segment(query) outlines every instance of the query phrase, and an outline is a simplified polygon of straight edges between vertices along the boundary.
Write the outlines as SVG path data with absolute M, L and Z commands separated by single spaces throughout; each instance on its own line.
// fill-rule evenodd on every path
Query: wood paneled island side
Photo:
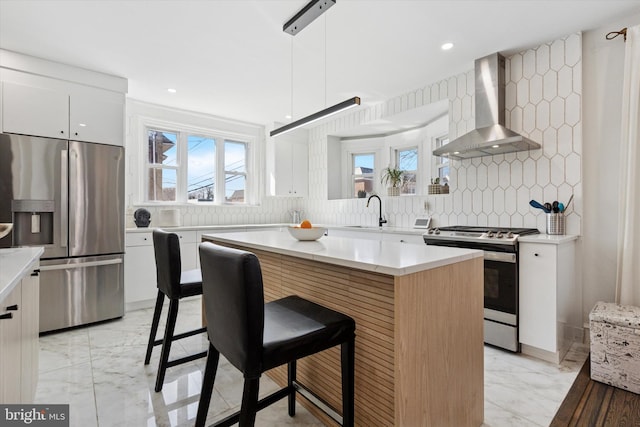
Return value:
M 317 241 L 299 243 L 283 230 L 274 230 L 204 235 L 202 240 L 250 251 L 256 254 L 261 264 L 266 302 L 294 294 L 347 314 L 356 320 L 355 421 L 358 426 L 480 426 L 483 421 L 483 260 L 481 251 L 326 236 Z M 298 379 L 334 408 L 341 408 L 339 348 L 305 358 L 298 363 Z M 335 425 L 334 421 L 300 397 L 299 402 L 327 425 Z M 269 371 L 268 375 L 281 385 L 286 384 L 286 366 Z

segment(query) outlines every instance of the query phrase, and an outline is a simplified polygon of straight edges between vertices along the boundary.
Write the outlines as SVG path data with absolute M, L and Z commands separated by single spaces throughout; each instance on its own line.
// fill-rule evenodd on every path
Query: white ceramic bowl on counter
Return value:
M 300 241 L 313 241 L 317 240 L 323 236 L 326 232 L 326 228 L 322 227 L 303 228 L 299 227 L 288 227 L 289 234 L 295 238 Z

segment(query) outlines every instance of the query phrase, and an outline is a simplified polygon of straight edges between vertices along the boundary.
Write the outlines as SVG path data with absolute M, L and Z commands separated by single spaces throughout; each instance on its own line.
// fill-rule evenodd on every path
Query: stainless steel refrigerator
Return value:
M 124 149 L 118 146 L 8 134 L 0 134 L 0 222 L 14 223 L 12 232 L 0 240 L 0 247 L 42 246 L 45 250 L 41 259 L 40 294 L 40 332 L 46 332 L 119 317 L 124 315 Z

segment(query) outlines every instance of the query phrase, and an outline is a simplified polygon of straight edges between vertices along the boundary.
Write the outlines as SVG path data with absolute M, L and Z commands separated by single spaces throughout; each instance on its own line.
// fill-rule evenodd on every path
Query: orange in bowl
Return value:
M 313 228 L 312 227 L 312 225 L 310 221 L 308 220 L 303 220 L 300 225 L 300 228 L 309 229 Z

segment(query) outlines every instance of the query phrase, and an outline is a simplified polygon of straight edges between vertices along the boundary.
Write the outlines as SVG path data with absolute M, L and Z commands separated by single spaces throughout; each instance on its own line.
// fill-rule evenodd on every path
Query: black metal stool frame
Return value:
M 354 400 L 355 322 L 346 316 L 305 300 L 296 296 L 291 296 L 265 304 L 263 298 L 262 280 L 259 263 L 253 253 L 227 248 L 204 242 L 200 247 L 201 264 L 203 269 L 203 293 L 206 313 L 212 310 L 208 302 L 209 286 L 216 286 L 216 282 L 228 282 L 229 287 L 236 289 L 240 287 L 237 282 L 254 282 L 239 294 L 251 295 L 260 294 L 262 309 L 262 319 L 257 331 L 248 326 L 248 335 L 236 338 L 229 336 L 229 331 L 220 332 L 212 325 L 208 332 L 210 340 L 209 350 L 195 425 L 201 427 L 205 425 L 219 360 L 221 353 L 211 341 L 220 341 L 220 345 L 231 350 L 228 354 L 223 353 L 231 363 L 244 373 L 244 383 L 241 410 L 217 422 L 213 426 L 217 427 L 228 426 L 238 423 L 240 427 L 254 426 L 256 412 L 288 396 L 288 415 L 295 416 L 295 397 L 298 392 L 342 425 L 352 427 L 354 423 Z M 290 308 L 303 319 L 313 321 L 317 319 L 304 319 L 304 310 L 295 311 L 295 306 L 304 308 L 309 307 L 322 313 L 318 318 L 334 315 L 341 316 L 349 321 L 339 319 L 344 323 L 353 322 L 351 329 L 342 329 L 340 333 L 322 342 L 317 342 L 310 346 L 306 344 L 303 352 L 292 357 L 279 355 L 262 366 L 260 351 L 251 352 L 241 346 L 257 339 L 262 343 L 263 337 L 264 318 L 277 310 Z M 337 345 L 341 346 L 342 408 L 342 418 L 327 404 L 296 381 L 297 360 Z M 259 381 L 262 372 L 287 363 L 287 386 L 258 401 Z M 260 312 L 260 304 L 254 299 L 253 304 L 250 300 L 246 305 L 240 304 L 240 312 L 249 313 Z M 245 321 L 240 314 L 239 318 L 240 322 Z M 218 301 L 219 293 L 213 301 Z
M 206 332 L 208 328 L 204 327 L 174 335 L 180 299 L 189 296 L 201 295 L 203 291 L 200 270 L 193 270 L 182 272 L 181 267 L 179 240 L 177 234 L 157 229 L 153 231 L 154 249 L 156 260 L 158 291 L 144 365 L 149 365 L 152 352 L 154 346 L 162 345 L 161 353 L 155 387 L 156 392 L 161 392 L 167 368 L 189 362 L 207 356 L 206 351 L 169 361 L 169 357 L 171 346 L 174 341 L 198 334 Z M 163 339 L 155 339 L 163 307 L 165 295 L 170 298 L 167 321 Z

